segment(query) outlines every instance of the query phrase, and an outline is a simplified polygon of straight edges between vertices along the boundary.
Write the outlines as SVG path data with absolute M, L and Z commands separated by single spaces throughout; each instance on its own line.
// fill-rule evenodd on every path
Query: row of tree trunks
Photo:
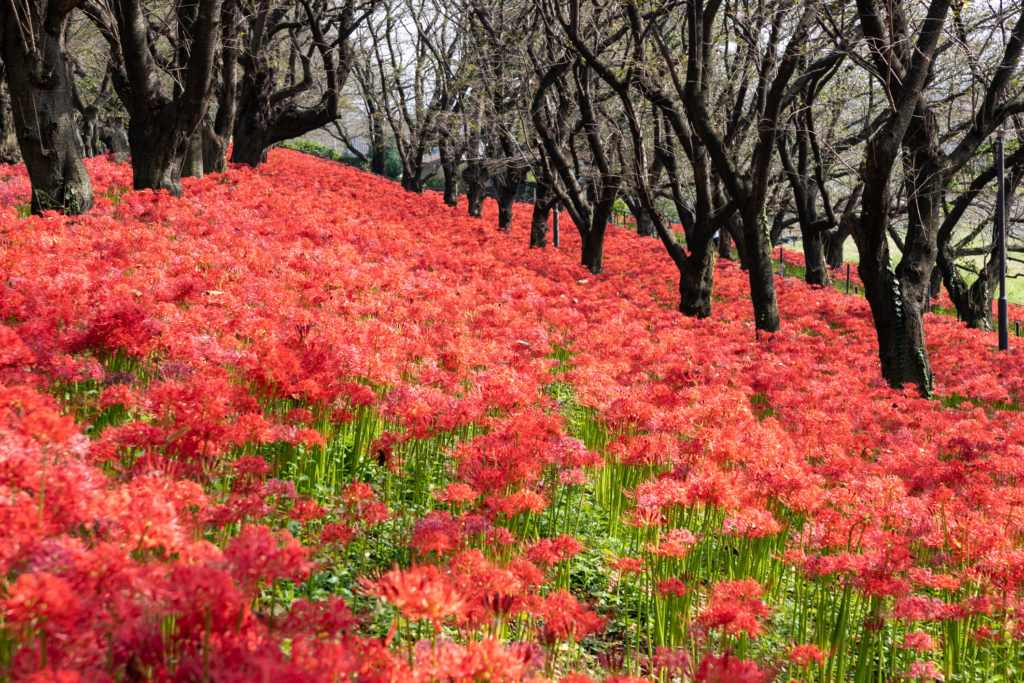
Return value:
M 93 187 L 82 161 L 82 144 L 78 127 L 73 116 L 72 76 L 66 48 L 67 16 L 77 3 L 46 0 L 29 0 L 21 4 L 30 11 L 17 14 L 12 2 L 0 2 L 0 52 L 5 68 L 15 133 L 32 186 L 31 209 L 34 213 L 54 209 L 73 214 L 89 210 L 93 205 Z

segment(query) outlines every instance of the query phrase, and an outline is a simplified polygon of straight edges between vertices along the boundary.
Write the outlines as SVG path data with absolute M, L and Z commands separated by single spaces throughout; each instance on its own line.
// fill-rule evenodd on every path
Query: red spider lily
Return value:
M 719 656 L 710 653 L 704 657 L 698 665 L 693 680 L 704 683 L 759 683 L 768 680 L 770 673 L 760 670 L 754 662 L 743 660 L 726 651 L 723 655 Z
M 672 596 L 677 597 L 683 597 L 688 591 L 686 584 L 681 580 L 674 578 L 670 578 L 660 581 L 657 585 L 656 590 L 659 595 L 666 597 Z
M 818 647 L 809 644 L 795 646 L 789 650 L 788 656 L 789 660 L 799 667 L 807 667 L 814 663 L 821 664 L 824 660 L 825 656 Z
M 934 639 L 928 634 L 922 631 L 918 630 L 905 634 L 902 642 L 897 644 L 897 647 L 904 649 L 910 649 L 920 651 L 929 651 L 937 649 L 938 645 Z
M 623 574 L 631 574 L 638 575 L 643 572 L 643 560 L 639 558 L 622 557 L 615 560 L 610 564 L 611 568 Z
M 366 593 L 378 596 L 397 608 L 404 617 L 411 620 L 427 619 L 432 622 L 436 630 L 440 630 L 441 621 L 447 617 L 459 614 L 464 606 L 464 600 L 460 592 L 440 570 L 431 566 L 417 565 L 406 570 L 394 569 L 384 574 L 375 580 L 364 580 L 363 587 Z
M 544 627 L 541 636 L 542 642 L 549 645 L 559 641 L 576 642 L 601 628 L 606 621 L 581 604 L 567 591 L 559 590 L 546 597 L 535 609 L 535 614 L 544 620 Z
M 239 536 L 226 546 L 225 555 L 233 566 L 233 572 L 241 588 L 246 592 L 252 594 L 262 585 L 271 584 L 280 579 L 288 578 L 299 582 L 307 576 L 311 567 L 307 559 L 308 551 L 302 548 L 287 530 L 275 533 L 264 525 L 244 526 Z
M 463 523 L 440 511 L 433 511 L 425 517 L 416 522 L 409 544 L 414 547 L 422 554 L 432 553 L 443 554 L 453 552 L 462 546 L 463 540 Z
M 680 559 L 686 556 L 695 544 L 697 540 L 691 532 L 687 529 L 672 529 L 661 535 L 656 543 L 648 545 L 647 550 L 653 554 L 664 557 L 670 557 Z
M 769 338 L 753 340 L 744 272 L 729 262 L 716 263 L 714 317 L 693 322 L 660 305 L 676 297 L 671 269 L 658 245 L 615 229 L 609 234 L 606 275 L 584 278 L 564 251 L 536 250 L 487 233 L 432 195 L 409 197 L 387 181 L 277 150 L 259 173 L 242 170 L 186 182 L 184 199 L 148 192 L 98 198 L 94 212 L 72 220 L 56 214 L 20 220 L 12 206 L 0 207 L 4 246 L 0 262 L 0 529 L 0 595 L 47 575 L 75 597 L 64 617 L 33 621 L 24 610 L 17 627 L 45 629 L 47 668 L 37 638 L 19 638 L 10 657 L 13 677 L 213 678 L 219 680 L 401 680 L 447 675 L 422 647 L 410 664 L 413 643 L 358 639 L 347 617 L 334 620 L 308 602 L 265 611 L 253 591 L 275 578 L 303 579 L 306 557 L 362 557 L 362 547 L 338 554 L 329 545 L 362 543 L 367 528 L 393 516 L 441 579 L 434 619 L 460 629 L 442 666 L 469 676 L 476 660 L 519 669 L 510 643 L 473 649 L 512 623 L 552 650 L 596 630 L 597 613 L 547 591 L 547 569 L 579 551 L 540 535 L 560 532 L 561 514 L 604 483 L 631 493 L 610 533 L 644 555 L 639 584 L 657 589 L 659 607 L 693 605 L 699 624 L 734 634 L 772 630 L 771 642 L 806 641 L 786 619 L 764 620 L 767 611 L 795 593 L 725 590 L 725 575 L 827 596 L 810 629 L 843 633 L 848 663 L 862 641 L 902 643 L 905 631 L 933 634 L 936 661 L 951 662 L 952 632 L 975 640 L 957 651 L 1003 661 L 1021 628 L 1024 424 L 1014 406 L 1024 402 L 1024 353 L 996 354 L 992 336 L 968 331 L 947 317 L 927 316 L 930 355 L 946 405 L 888 389 L 879 380 L 873 327 L 864 300 L 786 280 L 778 288 L 785 329 Z M 340 480 L 409 477 L 407 453 L 427 443 L 440 512 L 402 510 L 393 490 L 358 485 L 313 503 L 271 453 L 321 454 L 338 440 L 351 457 Z M 100 159 L 87 161 L 97 187 L 131 184 L 128 169 Z M 24 169 L 5 167 L 0 197 L 27 198 Z M 877 672 L 893 678 L 914 652 L 913 645 Z M 702 660 L 708 672 L 747 664 L 722 656 Z M 299 521 L 306 549 L 274 528 Z M 909 670 L 935 679 L 942 668 L 922 661 Z M 560 599 L 568 609 L 570 626 L 555 613 Z M 554 377 L 570 397 L 553 398 Z M 73 417 L 92 424 L 82 435 Z
M 454 683 L 470 683 L 481 680 L 510 682 L 524 680 L 528 674 L 542 663 L 542 655 L 527 644 L 517 643 L 507 647 L 495 639 L 485 639 L 462 645 L 446 641 L 436 645 L 425 644 L 419 649 L 413 669 L 413 680 L 420 681 L 448 680 Z
M 759 598 L 762 592 L 761 586 L 753 580 L 719 582 L 712 590 L 710 604 L 701 614 L 698 619 L 701 624 L 709 628 L 722 628 L 729 634 L 745 633 L 752 637 L 759 635 L 765 629 L 759 620 L 771 611 Z
M 926 662 L 913 662 L 906 671 L 902 673 L 901 678 L 918 681 L 940 681 L 945 680 L 945 676 L 939 669 L 934 662 L 928 661 Z
M 574 538 L 563 534 L 553 539 L 540 539 L 527 549 L 527 556 L 532 562 L 550 567 L 556 564 L 570 559 L 578 554 L 583 550 L 583 546 Z

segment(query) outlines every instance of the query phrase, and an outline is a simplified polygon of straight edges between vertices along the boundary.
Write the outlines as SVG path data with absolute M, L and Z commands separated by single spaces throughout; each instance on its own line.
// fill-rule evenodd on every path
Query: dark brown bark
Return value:
M 470 216 L 480 218 L 482 214 L 482 207 L 486 195 L 487 175 L 481 159 L 470 159 L 463 170 L 463 180 L 467 187 L 467 211 Z
M 652 237 L 657 237 L 653 222 L 649 214 L 643 207 L 640 200 L 628 194 L 622 197 L 633 217 L 636 225 L 636 231 L 639 236 Z
M 50 209 L 62 210 L 67 213 L 82 213 L 93 206 L 92 184 L 82 162 L 82 145 L 73 114 L 70 67 L 65 43 L 67 16 L 76 3 L 34 0 L 21 4 L 28 12 L 16 18 L 11 2 L 0 3 L 0 28 L 3 32 L 0 51 L 5 67 L 16 137 L 32 184 L 31 210 L 35 213 Z M 36 37 L 30 43 L 25 40 L 26 35 Z
M 221 8 L 221 37 L 219 81 L 216 91 L 217 111 L 213 120 L 205 116 L 200 130 L 203 165 L 205 173 L 221 173 L 227 171 L 227 153 L 236 115 L 237 101 L 238 39 L 238 23 L 237 0 L 223 0 Z
M 104 147 L 112 153 L 116 162 L 126 162 L 130 157 L 130 149 L 126 130 L 123 123 L 120 119 L 112 119 L 100 127 L 98 135 Z
M 596 275 L 603 271 L 603 243 L 607 227 L 622 178 L 622 174 L 611 169 L 606 141 L 600 133 L 591 81 L 594 77 L 585 61 L 574 58 L 549 66 L 540 79 L 531 104 L 531 119 L 540 141 L 540 154 L 548 176 L 559 180 L 553 189 L 569 214 L 580 235 L 582 244 L 581 263 Z M 590 165 L 593 176 L 585 179 L 579 177 L 579 169 L 571 162 L 562 137 L 565 110 L 571 98 L 579 109 L 580 123 L 592 160 Z M 557 83 L 562 85 L 555 93 L 561 100 L 553 115 L 545 101 L 547 95 Z M 571 73 L 573 88 L 571 97 L 568 91 L 566 73 Z
M 506 232 L 511 229 L 514 204 L 521 186 L 526 177 L 527 168 L 513 161 L 501 172 L 496 174 L 492 179 L 497 194 L 498 210 L 498 229 Z
M 1024 15 L 1020 15 L 1008 38 L 1001 62 L 994 71 L 982 101 L 967 130 L 950 153 L 943 153 L 934 112 L 922 96 L 950 6 L 949 0 L 932 0 L 912 50 L 908 26 L 898 26 L 891 45 L 889 34 L 870 0 L 858 0 L 858 12 L 875 66 L 896 77 L 885 82 L 891 104 L 889 120 L 867 141 L 861 221 L 851 228 L 861 256 L 860 272 L 875 320 L 883 376 L 894 388 L 912 382 L 923 395 L 931 395 L 932 376 L 924 341 L 922 317 L 937 250 L 943 194 L 951 176 L 975 154 L 980 144 L 1018 106 L 1012 102 L 1001 103 L 1018 63 L 1024 43 Z M 902 257 L 894 272 L 889 267 L 887 242 L 889 202 L 888 185 L 900 143 L 906 150 L 907 230 Z
M 8 91 L 3 63 L 0 61 L 0 163 L 13 164 L 22 162 L 17 140 L 11 106 L 11 101 Z
M 213 66 L 220 26 L 222 0 L 183 0 L 177 6 L 177 47 L 189 55 L 178 72 L 172 96 L 167 95 L 161 83 L 160 68 L 154 51 L 150 49 L 152 40 L 149 11 L 140 0 L 112 0 L 109 13 L 104 7 L 86 2 L 85 11 L 110 44 L 113 84 L 129 115 L 128 141 L 132 152 L 133 184 L 135 189 L 165 190 L 179 197 L 182 193 L 180 178 L 181 166 L 193 135 L 197 134 L 207 108 L 211 91 Z
M 805 280 L 809 285 L 830 286 L 830 277 L 825 261 L 823 232 L 828 226 L 828 221 L 818 221 L 816 206 L 816 186 L 809 175 L 810 146 L 807 129 L 797 125 L 796 137 L 797 147 L 797 159 L 795 165 L 789 151 L 785 135 L 780 135 L 777 141 L 780 159 L 792 189 L 801 236 L 805 261 Z
M 682 314 L 700 319 L 710 317 L 714 269 L 714 246 L 712 240 L 695 241 L 690 247 L 689 254 L 684 265 L 680 268 L 679 291 L 680 299 L 679 310 Z
M 191 137 L 188 142 L 185 155 L 183 159 L 180 175 L 182 177 L 193 177 L 200 178 L 204 176 L 203 136 L 201 127 Z
M 245 44 L 238 57 L 243 71 L 235 115 L 231 161 L 256 167 L 266 159 L 266 149 L 279 142 L 297 137 L 328 124 L 340 117 L 339 98 L 352 64 L 353 52 L 348 38 L 365 15 L 357 14 L 357 0 L 347 0 L 330 14 L 319 4 L 314 5 L 310 0 L 300 0 L 302 13 L 295 16 L 276 11 L 269 0 L 260 0 L 245 16 Z M 288 84 L 279 84 L 276 78 L 269 45 L 275 34 L 293 23 L 300 23 L 310 34 L 313 45 L 321 60 L 326 81 L 325 89 L 319 101 L 309 106 L 304 105 L 300 98 L 313 85 L 312 54 L 295 53 L 302 65 L 303 75 L 302 80 Z
M 771 332 L 779 330 L 780 321 L 771 263 L 771 245 L 763 217 L 779 115 L 786 88 L 800 61 L 804 42 L 819 8 L 815 2 L 804 3 L 799 21 L 789 40 L 775 76 L 769 80 L 767 67 L 763 70 L 757 89 L 757 135 L 748 173 L 741 173 L 730 156 L 728 141 L 716 128 L 708 108 L 706 88 L 702 85 L 711 41 L 710 26 L 722 3 L 715 0 L 706 4 L 701 0 L 693 0 L 688 21 L 688 52 L 686 85 L 682 93 L 688 119 L 705 147 L 730 200 L 739 207 L 740 235 L 736 243 L 743 242 L 747 252 L 746 261 L 756 329 Z M 777 45 L 773 42 L 764 60 L 765 65 L 772 63 Z M 779 35 L 778 26 L 773 24 L 772 37 Z
M 403 188 L 407 191 L 419 194 L 423 192 L 425 179 L 424 174 L 423 154 L 425 153 L 425 147 L 421 142 L 414 151 L 410 152 L 402 157 L 403 174 L 400 183 Z
M 985 263 L 979 270 L 975 281 L 968 285 L 956 263 L 957 246 L 952 241 L 953 230 L 973 199 L 993 180 L 996 175 L 994 165 L 977 176 L 966 191 L 955 201 L 945 217 L 938 233 L 937 271 L 942 279 L 937 283 L 933 272 L 932 291 L 937 294 L 939 285 L 944 283 L 959 317 L 969 328 L 993 331 L 992 299 L 999 272 L 999 237 L 994 215 L 992 219 L 991 239 Z M 1018 188 L 1024 175 L 1024 147 L 1020 147 L 1005 161 L 1008 170 L 1006 200 L 1006 212 L 1010 214 Z
M 442 138 L 438 145 L 440 162 L 442 170 L 444 183 L 443 200 L 446 205 L 452 207 L 457 206 L 458 200 L 458 161 L 456 156 L 452 152 L 450 144 L 446 139 Z
M 582 244 L 581 249 L 581 265 L 585 267 L 594 275 L 600 274 L 603 270 L 603 244 L 606 230 L 597 228 L 587 231 L 581 235 Z
M 545 183 L 538 182 L 535 187 L 536 191 L 534 204 L 531 219 L 530 247 L 544 248 L 547 244 L 547 225 L 555 200 L 553 194 Z
M 849 226 L 849 222 L 845 220 L 841 220 L 838 226 L 826 232 L 823 236 L 826 263 L 828 267 L 834 269 L 842 267 L 844 262 L 844 245 L 850 234 Z

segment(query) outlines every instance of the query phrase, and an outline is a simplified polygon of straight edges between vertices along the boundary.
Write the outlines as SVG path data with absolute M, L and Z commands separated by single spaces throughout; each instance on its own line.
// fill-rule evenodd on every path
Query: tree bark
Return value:
M 203 138 L 202 128 L 200 128 L 189 139 L 185 155 L 182 164 L 180 175 L 182 177 L 192 177 L 199 178 L 203 177 L 204 173 Z
M 12 3 L 0 3 L 0 23 L 3 33 L 0 43 L 0 51 L 5 67 L 16 135 L 32 186 L 31 209 L 33 213 L 54 209 L 73 214 L 85 212 L 93 206 L 93 187 L 82 161 L 82 144 L 73 114 L 70 66 L 66 50 L 67 13 L 74 7 L 74 3 L 65 3 L 59 8 L 46 0 L 32 0 L 32 10 L 22 26 L 14 15 Z M 37 40 L 27 45 L 22 36 L 27 29 Z
M 543 248 L 547 246 L 547 225 L 550 214 L 555 202 L 553 195 L 546 184 L 538 182 L 536 186 L 536 193 L 531 220 L 530 247 Z
M 825 258 L 827 266 L 834 269 L 842 267 L 844 260 L 844 244 L 850 233 L 848 220 L 841 220 L 838 226 L 826 232 L 823 237 L 824 243 Z
M 494 179 L 497 191 L 498 211 L 498 229 L 507 232 L 511 230 L 514 204 L 520 187 L 526 176 L 527 171 L 526 167 L 516 165 L 507 168 L 502 172 L 496 175 Z
M 606 231 L 595 227 L 581 234 L 582 245 L 581 252 L 581 264 L 589 270 L 594 275 L 600 274 L 603 270 L 603 243 Z
M 865 188 L 863 196 L 861 220 L 854 233 L 860 256 L 858 271 L 865 288 L 865 294 L 871 308 L 879 346 L 879 358 L 883 378 L 895 389 L 909 383 L 915 385 L 923 395 L 930 395 L 933 384 L 933 378 L 926 351 L 923 324 L 923 307 L 926 285 L 930 274 L 931 262 L 924 268 L 925 258 L 914 258 L 906 251 L 903 260 L 915 262 L 898 273 L 891 268 L 887 232 L 890 198 L 888 178 L 896 150 L 883 148 L 887 141 L 870 140 L 865 154 L 866 162 L 864 168 Z M 916 242 L 907 245 L 909 250 Z
M 759 206 L 747 205 L 741 213 L 741 222 L 745 245 L 748 249 L 748 278 L 755 319 L 756 330 L 774 332 L 780 330 L 780 319 L 774 281 L 773 263 L 771 257 L 771 246 L 768 233 L 758 210 Z
M 807 129 L 798 125 L 796 131 L 797 159 L 795 165 L 788 150 L 787 135 L 781 133 L 777 139 L 779 155 L 793 194 L 800 231 L 805 262 L 805 280 L 808 284 L 825 287 L 830 285 L 830 278 L 825 259 L 823 233 L 828 224 L 827 221 L 818 222 L 815 204 L 816 186 L 809 173 L 809 142 Z
M 650 215 L 643 207 L 637 199 L 627 194 L 623 198 L 636 222 L 636 231 L 639 236 L 650 237 L 657 237 L 652 219 Z
M 482 214 L 482 208 L 486 193 L 487 176 L 481 160 L 475 159 L 469 161 L 463 172 L 463 179 L 467 186 L 467 209 L 470 216 L 480 218 Z
M 5 70 L 2 62 L 0 62 L 0 163 L 13 164 L 22 162 L 17 140 L 11 108 L 11 102 L 6 83 Z
M 401 180 L 401 185 L 406 191 L 415 193 L 422 194 L 424 187 L 423 166 L 423 145 L 419 144 L 416 149 L 406 153 L 402 158 L 403 174 Z
M 689 247 L 689 255 L 684 266 L 680 267 L 679 292 L 680 296 L 679 311 L 685 315 L 697 318 L 708 318 L 711 314 L 711 303 L 714 269 L 714 244 L 712 240 L 695 240 Z
M 150 10 L 139 0 L 113 0 L 110 4 L 111 12 L 103 12 L 97 6 L 85 5 L 86 12 L 110 45 L 113 84 L 129 115 L 128 139 L 132 154 L 133 184 L 134 189 L 165 190 L 176 196 L 182 195 L 180 179 L 182 163 L 192 137 L 197 134 L 209 102 L 216 45 L 220 30 L 222 0 L 183 0 L 176 7 L 178 54 L 185 64 L 171 96 L 167 95 L 162 85 L 156 54 L 151 49 Z
M 233 130 L 232 162 L 256 166 L 266 160 L 266 149 L 279 142 L 294 138 L 321 127 L 339 118 L 339 98 L 352 64 L 353 52 L 348 39 L 359 21 L 354 0 L 339 3 L 329 12 L 321 5 L 299 0 L 303 14 L 289 18 L 292 22 L 308 30 L 312 45 L 320 56 L 326 81 L 323 93 L 319 101 L 309 106 L 302 104 L 300 96 L 313 85 L 311 55 L 297 53 L 303 68 L 303 80 L 279 87 L 275 80 L 269 52 L 274 35 L 286 23 L 286 15 L 275 15 L 268 0 L 255 5 L 252 14 L 248 16 L 246 47 L 238 56 L 243 69 Z
M 382 117 L 378 111 L 373 106 L 372 102 L 368 102 L 370 129 L 370 142 L 371 146 L 370 155 L 370 172 L 383 177 L 386 173 L 386 151 L 385 136 Z
M 450 207 L 457 207 L 458 199 L 458 161 L 453 155 L 448 141 L 442 138 L 438 144 L 439 154 L 443 175 L 444 185 L 443 200 L 446 205 Z

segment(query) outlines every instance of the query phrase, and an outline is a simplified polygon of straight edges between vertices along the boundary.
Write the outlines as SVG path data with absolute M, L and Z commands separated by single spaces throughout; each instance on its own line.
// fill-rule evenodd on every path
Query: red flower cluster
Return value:
M 890 390 L 879 380 L 870 315 L 862 299 L 779 280 L 784 332 L 757 339 L 749 315 L 745 275 L 729 262 L 717 264 L 713 320 L 687 320 L 674 312 L 676 274 L 657 243 L 618 229 L 608 235 L 605 276 L 580 275 L 570 229 L 562 251 L 527 249 L 528 209 L 520 207 L 511 235 L 497 234 L 433 196 L 409 196 L 393 183 L 293 153 L 275 152 L 266 167 L 186 180 L 186 197 L 102 190 L 130 186 L 127 167 L 90 159 L 98 206 L 90 215 L 19 218 L 14 205 L 0 208 L 0 584 L 0 677 L 61 679 L 369 680 L 594 680 L 576 669 L 622 681 L 659 671 L 693 680 L 765 680 L 772 672 L 796 677 L 836 660 L 865 679 L 965 677 L 999 661 L 1008 680 L 1024 624 L 1024 419 L 1024 353 L 996 354 L 993 336 L 966 331 L 951 318 L 926 317 L 941 403 Z M 24 169 L 4 168 L 0 198 L 26 199 Z M 631 650 L 614 662 L 594 637 L 621 639 Z M 331 591 L 348 590 L 356 615 Z

